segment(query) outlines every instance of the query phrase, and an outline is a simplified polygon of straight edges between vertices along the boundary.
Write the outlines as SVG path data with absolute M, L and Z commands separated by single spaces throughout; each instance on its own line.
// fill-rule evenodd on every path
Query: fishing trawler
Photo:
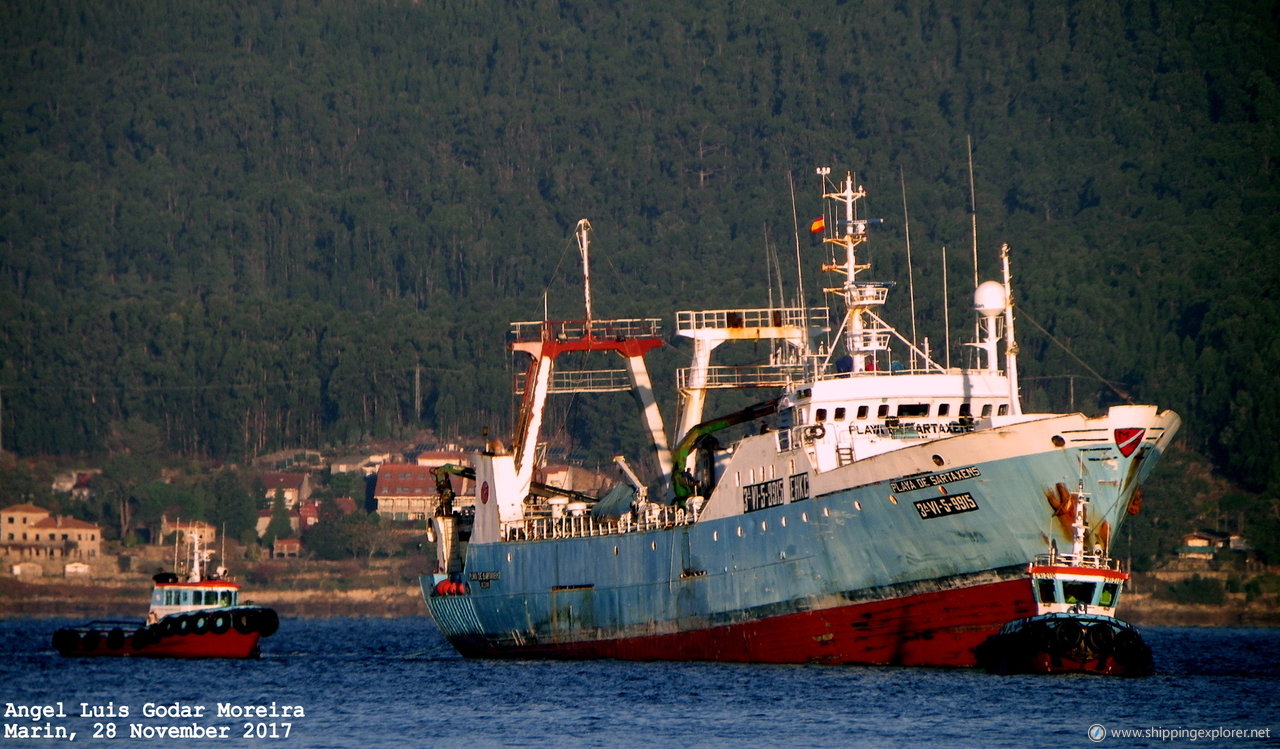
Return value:
M 174 572 L 162 572 L 153 576 L 154 586 L 147 621 L 97 621 L 56 630 L 51 643 L 61 655 L 71 657 L 125 656 L 182 658 L 247 658 L 259 656 L 259 639 L 275 634 L 280 624 L 275 610 L 240 601 L 240 585 L 229 578 L 225 568 L 218 568 L 211 574 L 204 574 L 211 553 L 202 549 L 199 534 L 190 534 L 191 559 L 186 580 Z
M 468 544 L 462 552 L 457 517 L 444 512 L 432 520 L 438 572 L 420 578 L 425 602 L 443 635 L 465 656 L 974 666 L 976 648 L 1005 624 L 1038 611 L 1025 565 L 1053 542 L 1070 542 L 1075 517 L 1054 488 L 1079 476 L 1099 511 L 1092 534 L 1107 539 L 1180 424 L 1178 415 L 1146 405 L 1115 405 L 1099 415 L 1024 413 L 1020 401 L 1008 246 L 1001 248 L 1002 281 L 986 281 L 974 290 L 980 362 L 954 368 L 881 317 L 892 283 L 867 278 L 871 267 L 860 253 L 875 222 L 860 211 L 866 192 L 848 175 L 837 185 L 822 167 L 823 218 L 812 227 L 832 254 L 823 265 L 839 282 L 825 289 L 836 309 L 776 306 L 676 312 L 674 332 L 692 342 L 692 365 L 678 372 L 677 438 L 669 441 L 644 358 L 665 340 L 661 319 L 598 319 L 593 315 L 589 278 L 589 222 L 580 221 L 576 232 L 583 262 L 584 319 L 514 322 L 508 341 L 528 364 L 515 389 L 521 400 L 511 444 L 492 439 L 472 458 L 478 498 Z M 559 490 L 535 482 L 545 407 L 551 394 L 629 391 L 636 397 L 660 477 L 646 484 L 623 457 L 617 459 L 626 481 L 599 498 Z M 711 364 L 716 348 L 736 341 L 769 348 L 768 361 L 746 366 Z M 746 389 L 764 393 L 753 405 L 709 418 L 705 412 L 712 393 Z M 625 370 L 575 370 L 560 366 L 567 354 L 620 356 Z
M 1074 504 L 1074 541 L 1070 552 L 1060 554 L 1055 548 L 1036 558 L 1027 569 L 1037 606 L 1037 615 L 1009 622 L 980 645 L 976 652 L 979 664 L 993 673 L 1086 673 L 1127 676 L 1149 676 L 1153 667 L 1152 652 L 1135 627 L 1115 617 L 1123 586 L 1129 577 L 1099 544 L 1087 548 L 1089 504 L 1087 494 L 1078 488 L 1067 500 Z

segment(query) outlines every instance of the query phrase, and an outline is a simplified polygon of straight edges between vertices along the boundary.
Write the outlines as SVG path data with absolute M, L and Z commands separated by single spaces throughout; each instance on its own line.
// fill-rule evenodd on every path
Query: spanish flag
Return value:
M 825 217 L 820 217 L 811 223 L 810 230 L 811 234 L 817 234 L 825 231 Z

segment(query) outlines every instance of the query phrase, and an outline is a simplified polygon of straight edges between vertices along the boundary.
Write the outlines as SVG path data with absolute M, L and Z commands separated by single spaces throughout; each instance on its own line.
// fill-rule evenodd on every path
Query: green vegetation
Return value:
M 108 455 L 105 500 L 125 535 L 151 520 L 147 508 L 177 501 L 148 488 L 162 456 L 236 461 L 282 447 L 325 447 L 430 428 L 443 436 L 509 429 L 509 367 L 502 352 L 507 321 L 538 315 L 546 292 L 552 316 L 577 316 L 578 281 L 568 234 L 581 216 L 595 225 L 594 306 L 605 315 L 670 315 L 675 308 L 724 307 L 765 298 L 765 252 L 790 255 L 792 177 L 801 222 L 818 213 L 813 166 L 855 169 L 885 225 L 871 255 L 882 278 L 906 281 L 901 174 L 910 210 L 920 327 L 937 348 L 943 339 L 939 250 L 949 246 L 952 287 L 969 272 L 967 137 L 972 136 L 983 276 L 994 276 L 995 247 L 1011 244 L 1022 319 L 1036 322 L 1136 400 L 1176 409 L 1185 420 L 1181 443 L 1248 492 L 1238 511 L 1276 545 L 1280 480 L 1280 263 L 1275 262 L 1280 226 L 1280 54 L 1276 2 L 982 4 L 961 0 L 797 5 L 776 0 L 713 8 L 614 3 L 211 2 L 17 0 L 0 7 L 0 444 L 20 456 Z M 1021 325 L 1027 408 L 1098 410 L 1119 398 L 1034 328 Z M 614 435 L 583 446 L 580 413 L 563 415 L 565 442 L 585 458 L 604 461 L 641 436 L 628 417 Z M 227 487 L 179 500 L 244 532 L 253 523 L 243 498 Z M 630 407 L 583 399 L 580 406 L 606 418 Z M 954 293 L 950 318 L 967 321 L 968 293 Z M 821 298 L 811 255 L 804 272 L 811 303 Z M 899 294 L 888 314 L 905 321 L 908 296 Z M 684 353 L 659 356 L 661 379 Z
M 1197 604 L 1220 605 L 1225 601 L 1227 592 L 1222 581 L 1197 575 L 1193 575 L 1180 581 L 1163 585 L 1156 593 L 1157 597 L 1172 601 L 1180 604 Z

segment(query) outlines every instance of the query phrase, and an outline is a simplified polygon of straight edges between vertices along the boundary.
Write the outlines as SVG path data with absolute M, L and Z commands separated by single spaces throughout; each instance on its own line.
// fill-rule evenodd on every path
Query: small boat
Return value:
M 99 620 L 57 630 L 52 637 L 52 645 L 61 655 L 70 657 L 125 656 L 181 658 L 251 658 L 259 656 L 259 640 L 278 631 L 279 619 L 274 610 L 240 601 L 240 585 L 229 578 L 224 567 L 207 576 L 203 573 L 210 553 L 201 550 L 199 537 L 192 535 L 192 560 L 189 574 L 184 581 L 173 571 L 155 574 L 150 610 L 146 622 Z
M 1114 616 L 1127 575 L 1097 544 L 1091 553 L 1086 551 L 1088 498 L 1081 488 L 1069 496 L 1075 514 L 1073 547 L 1070 553 L 1058 553 L 1056 548 L 1035 558 L 1028 570 L 1038 614 L 1009 622 L 976 649 L 979 665 L 994 673 L 1084 673 L 1125 676 L 1145 676 L 1153 672 L 1152 652 L 1134 626 Z

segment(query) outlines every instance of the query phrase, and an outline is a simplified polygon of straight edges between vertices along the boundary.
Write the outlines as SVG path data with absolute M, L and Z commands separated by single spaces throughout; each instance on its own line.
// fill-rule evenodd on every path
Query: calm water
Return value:
M 219 746 L 340 747 L 637 746 L 724 747 L 973 746 L 1018 747 L 1135 746 L 1280 746 L 1280 630 L 1153 628 L 1144 632 L 1156 655 L 1157 675 L 1139 681 L 1088 677 L 998 677 L 971 670 L 602 662 L 467 661 L 456 655 L 425 618 L 285 620 L 279 633 L 264 641 L 262 660 L 185 662 L 138 659 L 64 659 L 51 650 L 48 637 L 64 620 L 0 619 L 0 702 L 31 705 L 65 704 L 68 717 L 46 721 L 78 733 L 75 746 Z M 1086 736 L 1091 723 L 1113 730 L 1270 729 L 1271 738 L 1105 738 L 1096 744 Z M 149 727 L 192 724 L 229 726 L 228 740 L 129 738 L 130 723 Z M 301 705 L 304 718 L 216 718 L 218 702 L 257 705 Z M 206 707 L 205 719 L 142 717 L 147 702 Z M 129 718 L 80 718 L 80 702 L 129 707 Z M 288 738 L 245 740 L 246 722 L 280 733 L 292 722 Z M 52 746 L 62 741 L 0 739 L 0 746 Z M 92 738 L 96 723 L 115 723 L 116 739 Z M 45 721 L 9 717 L 4 723 L 43 726 Z

